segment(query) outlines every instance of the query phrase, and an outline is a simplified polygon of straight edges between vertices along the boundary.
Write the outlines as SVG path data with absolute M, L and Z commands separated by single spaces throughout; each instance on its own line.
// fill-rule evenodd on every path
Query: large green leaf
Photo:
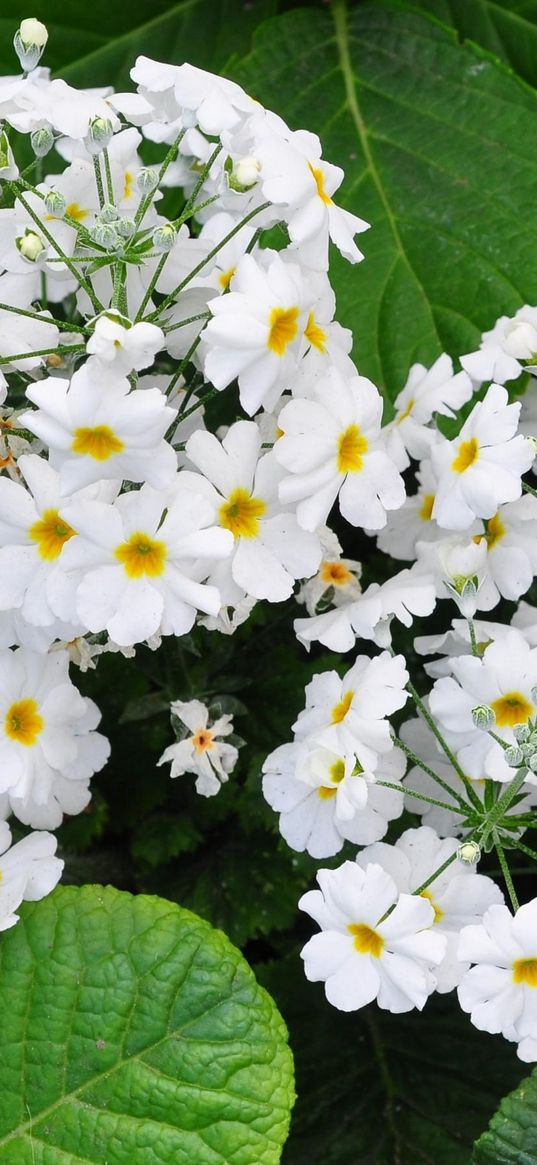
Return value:
M 298 1099 L 282 1164 L 286 1165 L 468 1165 L 472 1144 L 487 1123 L 502 1095 L 519 1081 L 525 1067 L 517 1060 L 514 1048 L 501 1039 L 478 1032 L 462 1014 L 453 996 L 436 997 L 428 1002 L 424 1012 L 395 1017 L 372 1006 L 350 1015 L 338 1012 L 326 1002 L 321 984 L 308 984 L 298 960 L 287 960 L 262 970 L 262 980 L 275 997 L 288 1024 L 296 1065 Z M 508 1158 L 510 1165 L 534 1165 L 533 1159 Z M 501 1158 L 480 1159 L 478 1165 L 499 1165 Z
M 282 1019 L 240 955 L 222 935 L 200 919 L 161 899 L 128 895 L 103 887 L 61 888 L 42 903 L 23 907 L 23 921 L 0 939 L 0 1013 L 2 1017 L 2 1056 L 0 1062 L 0 1162 L 4 1165 L 210 1165 L 277 1165 L 286 1133 L 292 1094 L 292 1067 Z
M 533 85 L 537 84 L 537 0 L 413 0 L 415 5 L 429 12 L 445 23 L 456 28 L 463 39 L 469 39 L 483 46 L 506 62 L 521 76 Z
M 360 368 L 393 394 L 401 387 L 411 361 L 432 359 L 443 347 L 455 354 L 475 347 L 480 335 L 498 316 L 537 296 L 537 271 L 530 259 L 537 243 L 537 226 L 533 209 L 537 167 L 537 96 L 477 47 L 461 45 L 455 33 L 422 14 L 380 4 L 361 4 L 347 12 L 342 0 L 335 0 L 329 12 L 301 9 L 276 18 L 259 28 L 253 52 L 234 72 L 247 88 L 296 127 L 305 126 L 320 133 L 325 155 L 347 170 L 340 201 L 372 224 L 372 229 L 360 238 L 367 261 L 354 268 L 335 257 L 333 276 L 338 296 L 339 318 L 355 331 L 355 354 Z
M 490 1124 L 489 1129 L 477 1140 L 472 1158 L 472 1165 L 537 1165 L 537 1073 L 523 1080 L 518 1087 L 502 1101 Z

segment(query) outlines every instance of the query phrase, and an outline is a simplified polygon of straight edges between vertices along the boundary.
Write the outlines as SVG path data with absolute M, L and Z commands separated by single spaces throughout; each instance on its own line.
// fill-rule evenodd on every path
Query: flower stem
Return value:
M 407 684 L 407 688 L 412 696 L 418 710 L 430 728 L 452 766 L 464 785 L 468 796 L 475 808 L 481 810 L 482 806 L 480 801 L 468 778 L 462 769 L 457 758 L 445 740 L 441 732 L 422 699 L 410 679 Z
M 470 807 L 463 797 L 446 782 L 416 754 L 400 738 L 394 737 L 394 744 L 403 751 L 410 760 L 426 773 L 451 796 L 457 801 L 459 805 L 465 812 Z M 450 808 L 455 812 L 455 807 L 453 804 Z
M 496 831 L 493 834 L 495 848 L 500 864 L 507 889 L 514 913 L 519 909 L 519 901 L 514 886 L 511 874 L 503 848 L 498 838 Z

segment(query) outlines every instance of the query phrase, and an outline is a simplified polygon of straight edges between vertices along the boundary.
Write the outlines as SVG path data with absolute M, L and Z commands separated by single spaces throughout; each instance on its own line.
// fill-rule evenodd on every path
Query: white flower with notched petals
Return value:
M 315 614 L 310 619 L 298 619 L 294 621 L 294 629 L 298 639 L 308 648 L 312 642 L 318 641 L 332 650 L 346 652 L 354 646 L 356 638 L 372 639 L 380 646 L 388 646 L 391 641 L 389 625 L 393 616 L 406 627 L 411 626 L 414 615 L 424 616 L 432 613 L 436 604 L 435 590 L 433 577 L 416 569 L 401 572 L 382 584 L 373 583 L 358 597 L 350 597 L 347 602 L 339 602 L 334 609 Z
M 418 485 L 418 492 L 405 498 L 404 504 L 399 509 L 388 514 L 386 526 L 377 534 L 377 543 L 380 550 L 396 559 L 412 561 L 417 557 L 417 543 L 438 540 L 439 532 L 436 522 L 432 518 L 432 514 L 437 484 L 436 479 L 433 473 L 430 460 L 423 460 L 416 474 Z
M 11 844 L 11 832 L 6 822 L 0 821 L 0 931 L 5 930 L 16 924 L 19 920 L 16 911 L 23 901 L 37 901 L 46 896 L 57 884 L 62 874 L 64 862 L 55 856 L 57 843 L 54 836 L 46 832 L 31 833 L 16 844 Z
M 430 929 L 435 913 L 427 899 L 399 892 L 393 878 L 374 862 L 364 870 L 352 862 L 346 862 L 336 870 L 320 870 L 316 878 L 322 890 L 308 892 L 299 900 L 299 906 L 321 926 L 321 933 L 314 936 L 301 951 L 308 980 L 325 982 L 326 997 L 331 1004 L 343 1011 L 353 1011 L 376 999 L 380 1007 L 395 1013 L 406 1012 L 415 1007 L 421 1010 L 436 984 L 434 969 L 445 957 L 446 937 Z
M 463 355 L 460 362 L 474 381 L 478 383 L 490 380 L 500 384 L 518 377 L 526 363 L 532 363 L 537 351 L 537 308 L 525 305 L 511 317 L 501 316 L 492 329 L 483 334 L 480 347 L 477 351 Z
M 342 549 L 336 535 L 326 527 L 318 531 L 323 553 L 323 557 L 317 573 L 302 586 L 296 596 L 297 602 L 304 603 L 310 616 L 316 615 L 319 604 L 323 607 L 328 604 L 336 606 L 344 605 L 361 595 L 360 579 L 363 568 L 358 561 L 342 557 Z
M 437 437 L 435 429 L 428 427 L 435 413 L 450 417 L 472 396 L 473 386 L 470 378 L 465 371 L 454 374 L 452 360 L 443 353 L 429 369 L 418 363 L 411 367 L 406 384 L 395 400 L 396 415 L 386 428 L 399 438 L 411 458 L 420 459 L 427 456 Z
M 172 763 L 170 776 L 174 778 L 187 772 L 196 774 L 195 791 L 204 796 L 212 796 L 218 793 L 222 785 L 227 782 L 238 758 L 238 749 L 220 738 L 230 735 L 233 731 L 232 715 L 225 714 L 211 722 L 209 709 L 199 700 L 184 702 L 177 700 L 171 703 L 171 712 L 182 721 L 185 732 L 183 738 L 167 748 L 159 760 L 158 765 Z
M 296 399 L 289 402 L 280 413 L 279 425 L 283 433 L 274 446 L 274 456 L 289 474 L 281 482 L 280 495 L 283 502 L 296 505 L 297 519 L 304 529 L 313 530 L 324 523 L 337 497 L 342 515 L 353 525 L 371 529 L 381 529 L 386 523 L 386 510 L 396 509 L 403 504 L 405 496 L 404 483 L 394 463 L 385 450 L 381 434 L 382 400 L 373 383 L 362 377 L 344 378 L 332 367 L 323 383 L 314 385 L 311 399 Z
M 100 372 L 110 371 L 113 375 L 123 377 L 133 370 L 141 370 L 153 364 L 157 352 L 164 347 L 165 339 L 161 329 L 150 323 L 141 322 L 133 324 L 111 313 L 106 313 L 97 319 L 93 333 L 87 344 L 87 351 L 101 366 Z

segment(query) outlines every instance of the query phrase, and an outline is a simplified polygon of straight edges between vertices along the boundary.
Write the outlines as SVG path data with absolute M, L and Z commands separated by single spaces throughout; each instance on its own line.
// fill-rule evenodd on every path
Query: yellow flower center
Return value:
M 91 427 L 80 427 L 74 430 L 71 449 L 75 454 L 91 456 L 94 460 L 102 462 L 106 461 L 113 455 L 123 451 L 124 444 L 107 424 Z
M 441 908 L 435 902 L 432 895 L 428 890 L 423 890 L 420 895 L 423 898 L 427 899 L 430 903 L 434 912 L 434 916 L 433 925 L 439 922 L 443 916 L 443 912 Z
M 59 557 L 64 545 L 76 532 L 70 525 L 61 518 L 57 509 L 48 509 L 43 512 L 42 518 L 34 523 L 28 530 L 29 537 L 37 544 L 40 557 L 46 561 L 53 561 Z
M 330 562 L 326 561 L 321 564 L 321 577 L 324 582 L 330 585 L 339 586 L 343 586 L 352 580 L 352 573 L 340 562 Z
M 221 287 L 224 291 L 228 288 L 232 278 L 235 273 L 236 268 L 233 266 L 226 271 L 221 273 L 218 278 L 219 283 Z
M 492 550 L 504 536 L 507 532 L 507 529 L 501 520 L 498 512 L 492 518 L 485 522 L 485 532 L 481 535 L 474 536 L 473 541 L 479 544 L 483 538 L 486 542 L 488 551 Z
M 12 740 L 27 747 L 34 746 L 40 733 L 44 729 L 45 722 L 39 711 L 38 705 L 33 698 L 25 698 L 11 705 L 6 714 L 4 724 L 4 730 L 7 736 Z
M 406 407 L 402 413 L 398 416 L 396 420 L 396 424 L 399 425 L 410 415 L 415 404 L 415 398 L 412 398 L 408 403 Z
M 512 975 L 513 981 L 517 984 L 525 984 L 530 987 L 537 988 L 537 958 L 529 958 L 516 960 L 513 964 L 512 971 Z
M 367 954 L 379 959 L 385 944 L 382 936 L 376 931 L 365 924 L 352 923 L 347 925 L 347 929 L 354 937 L 354 948 L 361 954 Z
M 327 193 L 324 184 L 324 174 L 320 168 L 314 168 L 309 162 L 308 164 L 315 181 L 317 189 L 317 193 L 319 197 L 325 205 L 329 205 L 333 202 L 331 198 Z
M 266 510 L 266 505 L 264 501 L 249 494 L 247 490 L 238 486 L 229 496 L 225 503 L 219 508 L 219 524 L 232 532 L 234 538 L 244 537 L 249 539 L 257 537 L 259 533 L 259 520 L 264 514 Z
M 452 463 L 452 470 L 460 474 L 464 473 L 479 459 L 479 444 L 475 437 L 467 441 L 463 441 L 460 445 L 457 455 Z
M 432 517 L 432 512 L 436 495 L 428 494 L 423 496 L 422 504 L 419 511 L 419 516 L 422 521 L 430 521 Z
M 114 552 L 116 558 L 123 566 L 129 578 L 137 579 L 144 576 L 153 577 L 158 577 L 164 572 L 167 554 L 166 544 L 162 541 L 153 539 L 143 532 L 134 532 L 127 541 L 119 545 Z
M 276 355 L 280 357 L 284 355 L 287 347 L 296 337 L 298 330 L 299 307 L 294 306 L 290 308 L 272 308 L 269 317 L 269 324 L 270 328 L 267 343 L 268 348 Z
M 324 355 L 327 351 L 326 346 L 326 333 L 315 321 L 314 312 L 309 312 L 307 323 L 304 333 L 310 344 Z
M 340 436 L 338 442 L 337 468 L 339 473 L 344 474 L 350 472 L 360 472 L 363 467 L 363 455 L 368 451 L 368 441 L 362 434 L 358 425 L 352 423 Z
M 77 222 L 81 222 L 89 215 L 89 210 L 81 207 L 77 202 L 72 202 L 66 206 L 64 214 Z M 44 216 L 44 221 L 54 221 L 58 216 L 49 213 Z
M 341 723 L 347 714 L 351 706 L 354 695 L 355 694 L 353 690 L 348 690 L 343 697 L 340 702 L 335 705 L 332 709 L 331 718 L 331 723 L 334 724 Z
M 528 719 L 534 710 L 533 706 L 520 691 L 512 691 L 490 703 L 496 718 L 496 725 L 501 728 L 506 727 L 512 727 L 517 724 L 526 723 Z
M 130 171 L 125 171 L 124 178 L 123 200 L 129 200 L 132 196 L 134 188 L 134 174 Z
M 200 728 L 191 739 L 195 750 L 198 754 L 202 754 L 214 747 L 213 740 L 213 735 L 211 731 L 207 729 Z

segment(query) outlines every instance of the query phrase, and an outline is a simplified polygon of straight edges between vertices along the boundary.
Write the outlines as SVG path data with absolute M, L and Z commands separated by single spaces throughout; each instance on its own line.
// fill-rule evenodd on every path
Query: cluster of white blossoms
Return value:
M 337 203 L 344 171 L 323 159 L 318 137 L 290 127 L 231 82 L 193 67 L 138 58 L 130 74 L 137 91 L 76 90 L 39 65 L 48 32 L 37 20 L 25 20 L 14 38 L 23 73 L 0 80 L 0 716 L 2 837 L 0 927 L 12 924 L 19 901 L 46 893 L 60 875 L 50 833 L 31 834 L 9 851 L 8 815 L 37 830 L 53 828 L 90 801 L 90 777 L 107 763 L 108 743 L 98 731 L 99 711 L 69 679 L 69 666 L 90 667 L 105 650 L 132 656 L 137 646 L 187 634 L 196 624 L 231 636 L 259 601 L 301 603 L 294 630 L 299 644 L 358 654 L 313 677 L 292 733 L 264 763 L 263 790 L 288 845 L 320 859 L 350 852 L 339 868 L 319 871 L 319 886 L 299 903 L 321 927 L 302 951 L 307 978 L 324 981 L 329 1002 L 347 1011 L 372 1001 L 394 1012 L 423 1007 L 431 992 L 453 990 L 476 1025 L 517 1042 L 522 1059 L 537 1059 L 537 903 L 519 906 L 506 855 L 514 846 L 537 858 L 521 838 L 537 819 L 537 619 L 526 595 L 537 572 L 537 492 L 527 480 L 536 451 L 531 383 L 523 408 L 503 387 L 537 364 L 537 308 L 525 307 L 484 334 L 478 351 L 461 356 L 459 371 L 444 353 L 428 368 L 416 363 L 387 416 L 380 390 L 352 363 L 352 334 L 338 324 L 328 267 L 332 247 L 352 264 L 364 258 L 355 240 L 369 225 Z M 239 755 L 230 714 L 194 698 L 171 703 L 176 738 L 160 759 L 175 777 L 192 772 L 198 793 L 211 797 L 226 783 Z M 457 614 L 445 631 L 413 641 L 433 688 L 420 696 L 409 676 L 409 662 L 391 640 L 449 601 Z M 385 555 L 380 583 L 366 576 L 327 524 L 335 515 L 351 550 L 357 528 Z M 10 130 L 27 136 L 36 159 L 20 173 L 10 142 Z M 490 875 L 475 872 L 481 854 L 496 853 L 511 907 Z M 205 405 L 226 391 L 228 424 L 210 432 Z M 423 819 L 392 844 L 382 840 L 405 808 Z M 144 139 L 162 147 L 160 165 L 144 165 Z M 499 622 L 488 616 L 502 602 Z

